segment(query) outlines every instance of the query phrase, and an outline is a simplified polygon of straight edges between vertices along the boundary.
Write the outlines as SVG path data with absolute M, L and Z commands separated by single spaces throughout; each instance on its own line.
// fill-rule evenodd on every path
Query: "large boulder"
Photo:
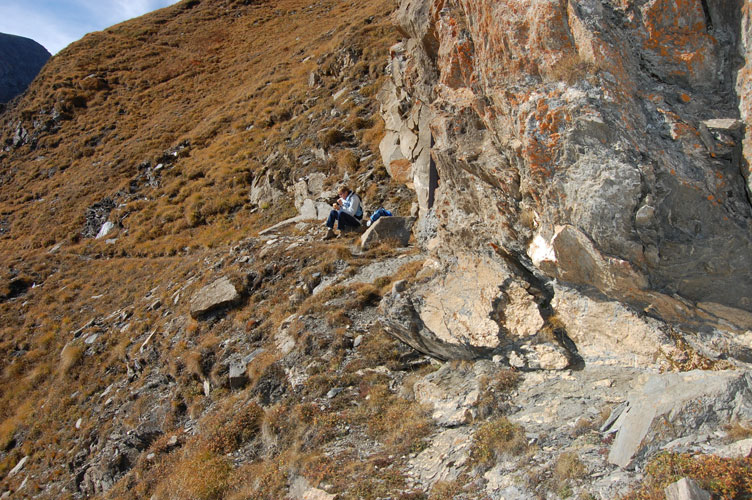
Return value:
M 332 207 L 329 200 L 336 197 L 336 193 L 332 191 L 325 191 L 324 184 L 326 180 L 326 175 L 319 172 L 315 172 L 300 180 L 293 185 L 294 201 L 295 205 L 300 215 L 303 220 L 323 220 L 327 218 Z
M 278 187 L 274 186 L 269 175 L 258 176 L 254 179 L 249 194 L 249 200 L 251 204 L 263 207 L 274 203 L 280 198 L 284 196 L 284 194 Z
M 444 263 L 429 261 L 413 286 L 395 286 L 391 293 L 385 295 L 380 304 L 382 324 L 387 332 L 418 350 L 440 360 L 484 358 L 499 355 L 519 369 L 562 369 L 567 367 L 573 357 L 561 338 L 556 338 L 555 326 L 548 323 L 549 315 L 545 305 L 548 300 L 546 291 L 527 283 L 524 272 L 490 255 L 477 255 L 467 253 L 458 255 Z
M 602 297 L 598 298 L 589 297 L 579 293 L 574 289 L 556 283 L 554 288 L 555 292 L 551 305 L 556 315 L 572 341 L 576 344 L 579 356 L 587 363 L 632 365 L 647 367 L 658 365 L 665 366 L 667 359 L 674 357 L 676 349 L 664 323 L 656 319 L 640 315 L 631 310 L 622 303 Z
M 369 227 L 361 237 L 361 248 L 365 250 L 381 242 L 388 241 L 394 241 L 400 246 L 407 246 L 412 234 L 412 228 L 415 221 L 414 217 L 385 216 L 380 218 Z

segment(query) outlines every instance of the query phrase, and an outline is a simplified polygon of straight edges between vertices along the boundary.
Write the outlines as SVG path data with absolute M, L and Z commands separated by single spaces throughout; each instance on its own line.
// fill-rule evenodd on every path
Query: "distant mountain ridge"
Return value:
M 47 61 L 52 56 L 42 45 L 31 39 L 14 35 L 0 33 L 0 103 L 5 103 L 25 91 Z

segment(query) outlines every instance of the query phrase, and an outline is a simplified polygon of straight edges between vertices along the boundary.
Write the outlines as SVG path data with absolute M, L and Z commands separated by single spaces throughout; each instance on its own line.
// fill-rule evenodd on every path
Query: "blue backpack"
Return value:
M 390 211 L 385 209 L 382 207 L 375 211 L 370 218 L 371 223 L 372 223 L 379 219 L 380 217 L 385 216 L 391 216 L 393 215 Z

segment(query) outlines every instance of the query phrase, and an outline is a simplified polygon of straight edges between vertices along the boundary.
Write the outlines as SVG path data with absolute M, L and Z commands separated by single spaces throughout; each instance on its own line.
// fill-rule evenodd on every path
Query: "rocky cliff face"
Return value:
M 578 326 L 566 318 L 588 316 L 583 310 L 573 315 L 556 306 L 565 289 L 575 288 L 582 300 L 623 303 L 634 312 L 694 331 L 706 328 L 737 332 L 752 328 L 752 250 L 749 169 L 750 148 L 745 132 L 751 81 L 745 57 L 748 45 L 748 5 L 740 1 L 501 1 L 403 0 L 395 17 L 405 38 L 391 52 L 392 81 L 380 94 L 387 132 L 380 149 L 391 174 L 415 189 L 420 203 L 420 235 L 444 269 L 441 280 L 464 275 L 460 261 L 512 263 L 510 272 L 496 272 L 491 285 L 478 290 L 486 306 L 473 317 L 490 323 L 483 341 L 468 340 L 468 318 L 431 332 L 454 344 L 489 346 L 517 343 L 520 336 L 504 323 L 506 305 L 522 297 L 537 304 L 543 321 L 555 316 L 575 331 Z M 442 315 L 456 319 L 458 311 L 469 311 L 462 304 L 440 299 L 447 307 Z M 411 306 L 429 323 L 432 315 L 415 297 Z
M 391 0 L 189 0 L 84 38 L 54 57 L 25 93 L 0 114 L 0 498 L 264 499 L 655 499 L 683 487 L 699 497 L 747 498 L 752 494 L 752 315 L 749 310 L 748 195 L 746 5 L 705 1 L 406 1 L 396 10 Z M 362 195 L 368 212 L 382 205 L 399 216 L 379 218 L 362 236 L 349 232 L 323 242 L 325 219 L 343 177 Z
M 0 33 L 0 103 L 5 103 L 25 90 L 51 56 L 45 48 L 36 42 L 30 39 L 12 35 Z

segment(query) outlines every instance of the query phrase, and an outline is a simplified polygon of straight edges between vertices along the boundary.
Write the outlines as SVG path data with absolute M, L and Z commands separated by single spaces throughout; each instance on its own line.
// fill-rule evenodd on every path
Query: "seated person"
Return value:
M 341 231 L 351 228 L 356 228 L 360 226 L 360 220 L 363 215 L 360 197 L 347 187 L 343 185 L 338 189 L 339 199 L 333 205 L 333 209 L 330 213 L 326 223 L 328 229 L 326 234 L 323 239 L 327 240 L 335 237 L 334 228 L 335 221 L 338 221 L 338 229 Z

